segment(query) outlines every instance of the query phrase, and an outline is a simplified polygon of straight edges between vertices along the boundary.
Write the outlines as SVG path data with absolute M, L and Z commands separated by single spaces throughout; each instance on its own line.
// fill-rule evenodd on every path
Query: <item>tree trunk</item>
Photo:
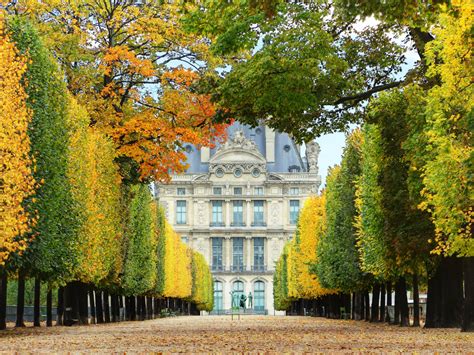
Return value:
M 154 314 L 154 318 L 158 318 L 159 316 L 159 300 L 158 298 L 154 298 L 154 308 L 153 306 Z
M 373 287 L 372 294 L 372 301 L 371 316 L 370 321 L 373 322 L 378 322 L 379 318 L 379 311 L 380 291 L 380 286 L 377 282 Z
M 153 298 L 151 297 L 147 297 L 147 308 L 148 318 L 149 320 L 153 319 Z
M 7 273 L 4 269 L 1 273 L 1 277 L 0 298 L 0 330 L 2 330 L 6 329 L 6 311 L 7 295 L 8 277 Z
M 420 325 L 420 312 L 419 293 L 418 274 L 414 272 L 413 277 L 413 326 L 415 327 L 419 327 Z
M 355 295 L 355 307 L 354 305 L 355 311 L 354 309 L 355 316 L 354 320 L 362 320 L 363 318 L 364 312 L 364 308 L 363 295 L 361 292 L 357 292 Z
M 79 312 L 79 323 L 82 325 L 89 325 L 89 320 L 88 297 L 88 285 L 82 282 L 77 282 L 76 285 L 77 289 Z
M 81 296 L 80 291 L 77 285 L 77 282 L 70 282 L 65 286 L 64 299 L 64 325 L 71 326 L 78 323 L 80 318 L 79 311 L 79 300 Z
M 393 324 L 398 325 L 400 324 L 400 298 L 399 283 L 399 279 L 395 284 L 395 291 L 394 318 Z
M 117 307 L 117 300 L 116 295 L 112 294 L 111 297 L 111 310 L 112 316 L 111 321 L 114 322 L 118 322 L 117 315 L 117 311 L 116 313 Z
M 114 301 L 115 305 L 114 310 L 113 309 L 115 320 L 116 322 L 120 322 L 120 299 L 118 295 L 116 294 L 115 293 L 112 297 L 116 300 Z
M 57 322 L 56 324 L 61 326 L 64 325 L 64 291 L 65 293 L 64 287 L 59 287 L 58 290 L 58 295 L 57 314 Z
M 52 289 L 48 289 L 47 295 L 46 298 L 46 318 L 47 316 L 46 322 L 46 326 L 48 327 L 52 327 L 53 323 L 52 322 Z
M 136 296 L 136 320 L 138 321 L 142 321 L 142 308 L 141 304 L 142 300 L 141 301 L 141 296 Z
M 97 324 L 100 324 L 104 323 L 103 301 L 103 292 L 100 290 L 95 290 L 95 296 L 96 312 L 96 316 Z
M 386 301 L 387 309 L 385 320 L 386 323 L 390 323 L 390 317 L 388 309 L 389 305 L 391 308 L 392 304 L 392 286 L 391 282 L 388 282 L 386 285 L 386 291 L 387 297 Z
M 462 327 L 463 332 L 474 332 L 474 257 L 464 257 L 463 260 L 463 267 L 464 289 L 464 294 L 465 296 L 463 304 Z
M 109 293 L 106 291 L 104 291 L 103 294 L 103 301 L 104 307 L 103 305 L 104 313 L 104 319 L 105 323 L 110 323 L 111 321 L 110 312 L 109 297 Z
M 407 288 L 406 279 L 402 277 L 401 281 L 401 285 L 400 290 L 401 291 L 400 298 L 401 303 L 400 306 L 400 316 L 401 326 L 408 326 L 410 325 L 409 316 L 409 311 L 407 293 Z
M 428 290 L 427 311 L 425 327 L 430 328 L 454 328 L 461 327 L 462 314 L 463 290 L 462 259 L 455 257 L 442 258 L 434 275 L 428 282 Z
M 94 289 L 92 285 L 89 286 L 88 294 L 90 306 L 90 311 L 91 321 L 90 319 L 91 324 L 96 324 L 96 309 L 95 304 Z
M 119 321 L 125 321 L 125 297 L 121 295 L 117 297 L 119 297 Z M 122 309 L 122 312 L 120 312 L 120 309 Z
M 352 293 L 351 298 L 351 319 L 354 320 L 355 320 L 355 310 L 356 294 L 354 293 Z
M 366 321 L 370 321 L 370 303 L 369 294 L 366 290 L 366 292 L 364 292 L 364 299 L 365 319 Z
M 25 274 L 23 270 L 19 270 L 18 277 L 18 287 L 17 296 L 16 323 L 15 327 L 25 327 L 24 321 L 24 317 L 25 295 Z
M 382 283 L 380 286 L 380 307 L 379 318 L 379 322 L 383 322 L 385 318 L 385 314 L 386 310 L 385 306 L 386 304 L 386 293 L 385 284 Z
M 41 281 L 39 277 L 35 277 L 34 292 L 34 326 L 36 327 L 40 327 L 40 315 L 41 317 L 40 310 L 40 306 L 41 286 Z
M 147 318 L 147 312 L 146 305 L 145 296 L 140 296 L 141 300 L 141 320 L 146 320 Z
M 137 304 L 136 300 L 136 296 L 131 296 L 130 299 L 130 320 L 132 321 L 136 321 L 137 319 L 137 315 L 136 308 L 137 310 L 136 304 Z

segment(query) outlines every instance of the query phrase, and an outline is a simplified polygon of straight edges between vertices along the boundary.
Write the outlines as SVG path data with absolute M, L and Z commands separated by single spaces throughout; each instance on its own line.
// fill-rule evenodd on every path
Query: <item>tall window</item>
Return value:
M 243 226 L 243 201 L 233 201 L 233 225 L 236 226 Z
M 265 271 L 264 256 L 264 238 L 260 237 L 258 237 L 253 239 L 254 243 L 254 263 L 253 267 L 254 271 L 258 271 L 261 272 Z
M 214 237 L 213 239 L 212 237 L 212 270 L 215 271 L 223 271 L 223 247 L 222 249 L 223 242 L 223 238 L 218 237 Z
M 243 250 L 244 238 L 239 237 L 237 238 L 233 238 L 233 263 L 232 267 L 233 271 L 241 272 L 244 271 L 244 264 L 243 260 L 244 256 Z
M 257 200 L 259 201 L 254 201 L 254 225 L 257 226 L 264 226 L 264 201 L 262 200 Z
M 218 281 L 214 281 L 214 311 L 218 311 L 223 310 L 223 286 L 222 282 Z
M 237 306 L 239 306 L 239 304 L 241 296 L 242 295 L 244 294 L 244 285 L 242 281 L 236 281 L 233 283 L 233 287 L 232 289 L 234 292 L 234 299 L 237 300 Z
M 290 200 L 290 224 L 296 224 L 297 222 L 299 212 L 300 202 L 299 200 Z
M 182 200 L 178 200 L 177 202 L 176 200 L 176 223 L 179 224 L 186 224 L 186 201 Z
M 211 222 L 213 226 L 223 226 L 223 210 L 222 205 L 223 205 L 222 201 L 212 201 L 212 222 Z
M 256 310 L 263 311 L 265 308 L 265 285 L 263 281 L 256 281 L 254 284 L 254 309 Z

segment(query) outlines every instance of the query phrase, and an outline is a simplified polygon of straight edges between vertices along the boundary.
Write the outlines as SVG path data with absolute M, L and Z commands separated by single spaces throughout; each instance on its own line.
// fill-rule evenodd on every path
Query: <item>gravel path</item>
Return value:
M 323 318 L 301 317 L 244 316 L 241 320 L 231 321 L 230 316 L 177 317 L 140 322 L 128 322 L 100 325 L 68 327 L 10 329 L 0 332 L 0 352 L 95 352 L 99 353 L 172 352 L 203 353 L 214 352 L 265 352 L 270 353 L 293 352 L 341 352 L 345 353 L 360 352 L 371 352 L 464 353 L 474 354 L 474 333 L 463 333 L 455 329 L 424 330 L 345 320 L 328 320 Z

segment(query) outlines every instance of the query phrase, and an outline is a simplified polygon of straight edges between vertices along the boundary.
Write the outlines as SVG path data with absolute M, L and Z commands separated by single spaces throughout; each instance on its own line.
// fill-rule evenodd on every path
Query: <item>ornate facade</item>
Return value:
M 308 195 L 317 193 L 320 183 L 317 164 L 320 147 L 314 142 L 307 143 L 305 158 L 301 156 L 299 147 L 285 134 L 277 133 L 265 127 L 250 128 L 237 123 L 228 128 L 229 138 L 226 143 L 214 149 L 186 147 L 189 168 L 185 175 L 173 175 L 170 184 L 156 186 L 157 197 L 165 209 L 167 218 L 185 242 L 205 256 L 214 274 L 215 313 L 223 313 L 232 307 L 231 291 L 238 296 L 252 294 L 254 312 L 273 314 L 273 272 L 275 263 L 281 254 L 284 243 L 293 236 L 299 211 Z

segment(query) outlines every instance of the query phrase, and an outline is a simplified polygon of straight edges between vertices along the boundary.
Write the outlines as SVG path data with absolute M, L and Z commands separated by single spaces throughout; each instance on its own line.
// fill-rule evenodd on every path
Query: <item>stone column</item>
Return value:
M 231 215 L 231 211 L 230 204 L 231 204 L 230 200 L 225 200 L 225 226 L 228 227 L 230 226 L 231 221 L 230 217 Z
M 223 259 L 225 267 L 226 270 L 230 270 L 231 262 L 231 247 L 232 249 L 231 240 L 231 236 L 226 235 L 225 237 L 224 254 Z
M 252 237 L 250 236 L 246 236 L 245 239 L 245 244 L 246 244 L 244 249 L 245 261 L 245 267 L 246 271 L 250 271 L 252 262 L 251 261 L 251 245 Z
M 246 223 L 245 223 L 247 227 L 250 227 L 251 225 L 251 202 L 250 200 L 246 200 L 247 204 L 246 211 Z

